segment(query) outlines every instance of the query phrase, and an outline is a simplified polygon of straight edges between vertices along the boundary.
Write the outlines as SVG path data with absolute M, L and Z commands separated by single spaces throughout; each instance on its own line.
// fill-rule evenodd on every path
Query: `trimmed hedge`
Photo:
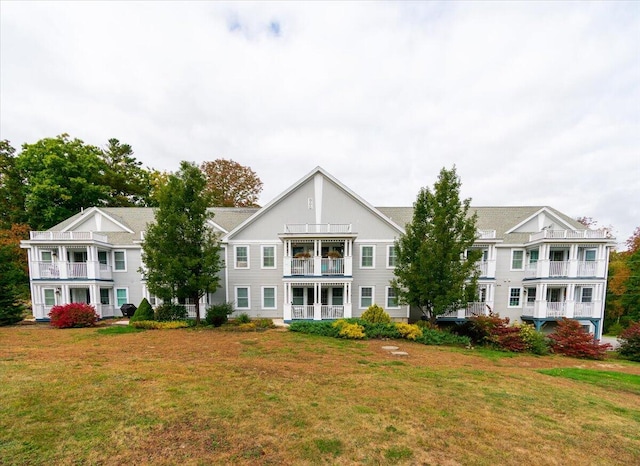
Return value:
M 129 321 L 130 323 L 138 321 L 146 321 L 155 320 L 154 312 L 152 307 L 146 298 L 143 298 L 140 304 Z

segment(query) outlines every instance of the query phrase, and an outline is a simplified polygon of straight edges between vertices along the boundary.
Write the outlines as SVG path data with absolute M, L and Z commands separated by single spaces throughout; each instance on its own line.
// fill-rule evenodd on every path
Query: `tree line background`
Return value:
M 64 134 L 55 137 L 42 139 L 34 143 L 25 143 L 18 152 L 7 139 L 0 142 L 0 325 L 20 320 L 23 311 L 30 298 L 27 255 L 20 247 L 20 240 L 28 239 L 30 230 L 46 230 L 88 207 L 159 207 L 162 189 L 171 181 L 172 173 L 144 166 L 136 158 L 131 146 L 113 138 L 102 148 Z M 210 207 L 256 207 L 263 184 L 254 171 L 232 160 L 217 159 L 202 163 L 199 169 L 205 178 L 204 195 Z

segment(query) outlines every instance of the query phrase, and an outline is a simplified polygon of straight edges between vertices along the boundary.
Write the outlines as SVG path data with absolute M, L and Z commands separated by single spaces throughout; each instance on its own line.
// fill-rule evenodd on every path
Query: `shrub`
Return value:
M 362 314 L 361 319 L 373 323 L 391 323 L 391 319 L 388 313 L 385 312 L 384 309 L 375 304 L 373 304 Z
M 415 341 L 417 338 L 421 337 L 423 333 L 421 329 L 417 325 L 405 323 L 396 323 L 395 326 L 402 338 Z
M 222 303 L 216 304 L 207 309 L 205 320 L 208 325 L 212 325 L 215 327 L 219 327 L 224 324 L 228 321 L 228 316 L 234 312 L 233 303 L 226 302 Z
M 603 359 L 606 352 L 612 346 L 609 344 L 601 344 L 593 338 L 593 334 L 586 332 L 577 320 L 563 318 L 558 324 L 556 331 L 549 336 L 552 351 L 559 354 L 563 354 L 567 356 L 586 359 Z
M 236 317 L 235 322 L 239 324 L 246 324 L 251 322 L 251 320 L 248 314 L 246 313 L 241 313 Z
M 291 322 L 289 329 L 290 331 L 302 333 L 333 337 L 338 337 L 339 329 L 334 326 L 334 322 L 328 321 L 295 321 Z
M 143 297 L 143 299 L 132 317 L 131 317 L 129 322 L 141 321 L 150 320 L 155 320 L 155 317 L 153 309 L 147 299 Z
M 338 328 L 338 336 L 343 338 L 352 339 L 365 339 L 364 327 L 355 322 L 353 323 L 347 321 L 343 319 L 339 319 L 333 323 L 333 327 Z
M 461 334 L 469 337 L 474 344 L 487 344 L 491 345 L 495 344 L 494 336 L 497 332 L 497 328 L 507 328 L 509 323 L 509 318 L 500 318 L 499 315 L 490 314 L 490 315 L 473 316 L 466 322 L 456 330 Z
M 640 322 L 634 323 L 620 334 L 618 338 L 621 344 L 618 350 L 619 354 L 633 361 L 640 361 Z
M 268 318 L 258 318 L 260 319 L 256 319 L 251 323 L 255 324 L 256 328 L 260 329 L 264 329 L 275 328 L 275 325 L 272 319 Z
M 401 338 L 402 336 L 395 325 L 392 323 L 372 323 L 365 320 L 360 319 L 356 321 L 364 328 L 364 330 L 366 337 L 374 339 L 378 338 L 383 339 L 394 339 Z
M 186 328 L 190 326 L 188 322 L 182 321 L 175 321 L 137 321 L 129 324 L 134 327 L 140 329 L 173 329 Z
M 549 346 L 547 338 L 540 332 L 536 331 L 534 326 L 530 324 L 523 324 L 515 326 L 520 329 L 520 336 L 526 345 L 526 351 L 530 352 L 537 355 L 547 355 L 549 352 Z
M 520 328 L 516 326 L 499 325 L 492 329 L 491 334 L 487 339 L 487 343 L 497 349 L 512 352 L 526 352 L 527 346 L 520 332 Z
M 608 334 L 618 336 L 625 330 L 625 326 L 618 322 L 615 322 L 608 327 L 607 332 Z
M 51 325 L 58 328 L 86 327 L 95 325 L 99 317 L 91 305 L 83 303 L 69 303 L 71 304 L 53 306 L 49 314 L 51 321 Z
M 156 309 L 155 314 L 155 320 L 162 322 L 182 320 L 186 319 L 188 316 L 187 310 L 185 306 L 178 304 L 168 303 L 164 303 Z
M 464 346 L 469 346 L 471 343 L 470 337 L 458 335 L 447 331 L 424 327 L 426 328 L 422 328 L 422 335 L 415 340 L 418 342 L 427 345 L 441 345 Z

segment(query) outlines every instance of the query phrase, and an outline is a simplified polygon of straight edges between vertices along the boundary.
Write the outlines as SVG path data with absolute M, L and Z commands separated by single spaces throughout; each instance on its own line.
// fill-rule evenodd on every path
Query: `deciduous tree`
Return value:
M 151 188 L 149 171 L 142 168 L 142 163 L 133 156 L 133 150 L 129 144 L 123 144 L 117 139 L 113 138 L 108 141 L 107 147 L 103 151 L 102 157 L 106 165 L 103 181 L 109 187 L 108 198 L 108 205 L 113 207 L 144 206 L 148 205 Z
M 142 246 L 142 257 L 145 268 L 141 269 L 151 292 L 166 301 L 189 298 L 196 305 L 196 322 L 200 323 L 199 300 L 206 292 L 214 292 L 218 284 L 220 266 L 220 248 L 218 239 L 207 223 L 212 215 L 207 209 L 209 203 L 205 191 L 205 178 L 197 166 L 186 162 L 182 162 L 178 173 L 169 177 L 167 184 L 160 188 L 158 198 L 159 206 L 155 213 L 155 223 L 148 226 Z
M 418 307 L 434 323 L 438 315 L 465 305 L 475 294 L 477 279 L 475 264 L 480 258 L 481 252 L 471 248 L 477 236 L 476 214 L 469 214 L 470 199 L 460 200 L 461 182 L 454 167 L 450 170 L 442 169 L 432 191 L 428 188 L 421 189 L 414 204 L 413 220 L 406 226 L 406 231 L 395 243 L 397 262 L 394 279 L 392 284 L 402 302 Z
M 205 162 L 201 165 L 201 169 L 204 173 L 207 181 L 207 185 L 206 189 L 212 200 L 212 206 L 223 207 L 252 207 L 257 206 L 259 195 L 262 190 L 263 184 L 257 175 L 251 168 L 243 166 L 232 160 L 218 159 L 211 162 Z

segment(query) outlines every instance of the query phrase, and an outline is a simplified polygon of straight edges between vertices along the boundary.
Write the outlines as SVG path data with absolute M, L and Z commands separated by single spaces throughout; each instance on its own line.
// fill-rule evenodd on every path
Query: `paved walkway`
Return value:
M 602 343 L 608 343 L 612 345 L 613 349 L 617 349 L 620 345 L 619 340 L 618 342 L 617 337 L 609 336 L 603 336 L 601 340 L 599 341 Z

